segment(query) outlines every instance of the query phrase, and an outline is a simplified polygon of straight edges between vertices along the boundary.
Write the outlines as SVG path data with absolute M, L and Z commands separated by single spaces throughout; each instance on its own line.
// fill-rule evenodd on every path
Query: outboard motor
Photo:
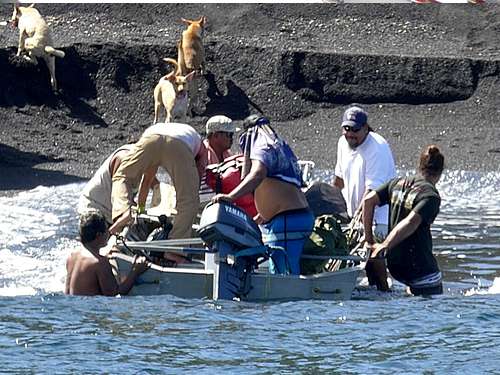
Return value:
M 258 256 L 265 254 L 266 249 L 262 242 L 260 229 L 250 216 L 237 206 L 224 202 L 206 205 L 201 217 L 198 232 L 203 241 L 207 244 L 214 254 L 207 254 L 207 269 L 214 269 L 214 299 L 231 299 L 239 298 L 248 293 L 250 286 L 250 276 Z

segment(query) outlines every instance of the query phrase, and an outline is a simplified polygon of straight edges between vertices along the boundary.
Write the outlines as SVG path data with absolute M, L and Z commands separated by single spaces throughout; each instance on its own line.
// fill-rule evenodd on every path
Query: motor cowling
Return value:
M 212 261 L 206 261 L 206 267 L 214 272 L 213 283 L 214 299 L 224 299 L 228 300 L 244 298 L 251 289 L 251 275 L 255 267 L 259 252 L 265 252 L 265 248 L 262 244 L 261 233 L 257 224 L 240 207 L 224 202 L 207 204 L 202 214 L 198 234 L 214 253 L 207 255 L 207 260 L 211 257 Z
M 245 213 L 242 209 L 232 204 L 225 202 L 213 203 L 206 206 L 201 216 L 198 233 L 202 239 L 208 246 L 212 246 L 215 242 L 220 241 L 228 242 L 239 248 L 245 248 L 256 247 L 262 245 L 262 241 L 260 229 L 250 216 Z

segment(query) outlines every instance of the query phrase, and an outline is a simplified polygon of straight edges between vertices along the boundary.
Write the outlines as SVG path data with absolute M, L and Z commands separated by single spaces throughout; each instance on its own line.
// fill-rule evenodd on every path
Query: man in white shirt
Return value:
M 86 185 L 80 195 L 77 210 L 78 214 L 81 216 L 90 211 L 98 211 L 103 215 L 109 225 L 112 225 L 112 210 L 111 199 L 112 177 L 120 165 L 123 158 L 132 148 L 134 144 L 128 144 L 122 146 L 114 151 L 101 165 Z
M 192 225 L 198 211 L 199 201 L 198 191 L 201 177 L 204 172 L 207 162 L 207 152 L 199 134 L 188 124 L 174 123 L 165 124 L 160 123 L 147 128 L 140 139 L 123 159 L 112 179 L 112 216 L 114 224 L 109 228 L 112 234 L 120 233 L 121 229 L 132 221 L 131 209 L 134 204 L 132 188 L 140 182 L 139 194 L 137 202 L 140 206 L 145 202 L 149 186 L 157 171 L 158 167 L 163 167 L 171 177 L 176 193 L 176 209 L 178 213 L 174 220 L 173 227 L 168 238 L 188 238 L 192 236 Z
M 354 217 L 361 208 L 363 198 L 369 191 L 374 190 L 396 176 L 394 159 L 390 147 L 384 138 L 372 130 L 368 123 L 368 116 L 365 110 L 354 104 L 344 112 L 341 126 L 343 135 L 338 142 L 334 185 L 341 189 L 347 205 L 347 210 L 350 217 Z M 375 208 L 373 233 L 378 241 L 382 241 L 388 234 L 389 210 L 388 205 Z M 381 290 L 386 290 L 385 286 L 377 282 L 376 275 L 387 269 L 383 258 L 370 263 L 365 269 L 369 284 L 376 285 Z
M 361 205 L 363 196 L 368 192 L 375 189 L 396 176 L 394 159 L 389 145 L 383 137 L 372 130 L 368 123 L 368 114 L 359 106 L 355 105 L 350 107 L 344 112 L 342 123 L 342 135 L 338 142 L 334 185 L 341 189 L 347 205 L 347 210 L 350 217 L 354 216 Z M 376 236 L 384 238 L 387 234 L 388 224 L 388 205 L 377 208 L 374 215 L 375 229 Z
M 133 142 L 119 147 L 105 160 L 94 174 L 92 178 L 88 181 L 80 195 L 77 209 L 77 213 L 82 216 L 90 211 L 99 211 L 105 218 L 109 226 L 112 224 L 112 206 L 111 202 L 112 182 L 112 177 L 120 165 L 123 158 L 133 147 Z M 149 188 L 153 190 L 153 196 L 152 203 L 161 199 L 159 181 L 154 177 Z M 138 186 L 135 186 L 133 190 L 137 193 Z

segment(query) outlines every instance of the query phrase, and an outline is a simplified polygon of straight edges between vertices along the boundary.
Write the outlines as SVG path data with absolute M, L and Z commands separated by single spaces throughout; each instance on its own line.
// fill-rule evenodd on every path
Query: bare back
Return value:
M 85 249 L 81 249 L 74 252 L 69 256 L 66 264 L 67 274 L 65 293 L 72 295 L 103 295 L 112 296 L 118 294 L 118 285 L 113 275 L 110 263 L 106 257 L 99 255 L 95 255 Z
M 267 221 L 271 219 L 276 215 L 282 212 L 295 209 L 299 209 L 308 207 L 308 204 L 304 194 L 297 186 L 280 180 L 276 178 L 272 178 L 266 177 L 255 190 L 254 199 L 257 210 L 264 220 Z

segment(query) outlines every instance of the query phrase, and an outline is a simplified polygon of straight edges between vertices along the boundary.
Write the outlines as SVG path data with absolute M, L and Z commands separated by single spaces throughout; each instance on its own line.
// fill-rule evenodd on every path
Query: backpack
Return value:
M 206 171 L 206 184 L 217 193 L 229 194 L 236 186 L 238 186 L 241 180 L 241 173 L 244 161 L 244 156 L 241 154 L 226 158 L 223 162 L 207 166 Z M 257 213 L 257 212 L 254 202 L 253 194 L 249 193 L 234 201 L 234 204 L 243 209 L 250 217 L 254 217 Z
M 316 217 L 313 229 L 311 234 L 304 244 L 303 255 L 317 255 L 321 256 L 348 255 L 349 253 L 346 237 L 343 232 L 338 219 L 333 215 L 322 215 Z M 301 259 L 300 264 L 301 270 L 301 274 L 305 275 L 319 273 L 326 271 L 334 271 L 346 263 L 336 260 L 323 260 Z

